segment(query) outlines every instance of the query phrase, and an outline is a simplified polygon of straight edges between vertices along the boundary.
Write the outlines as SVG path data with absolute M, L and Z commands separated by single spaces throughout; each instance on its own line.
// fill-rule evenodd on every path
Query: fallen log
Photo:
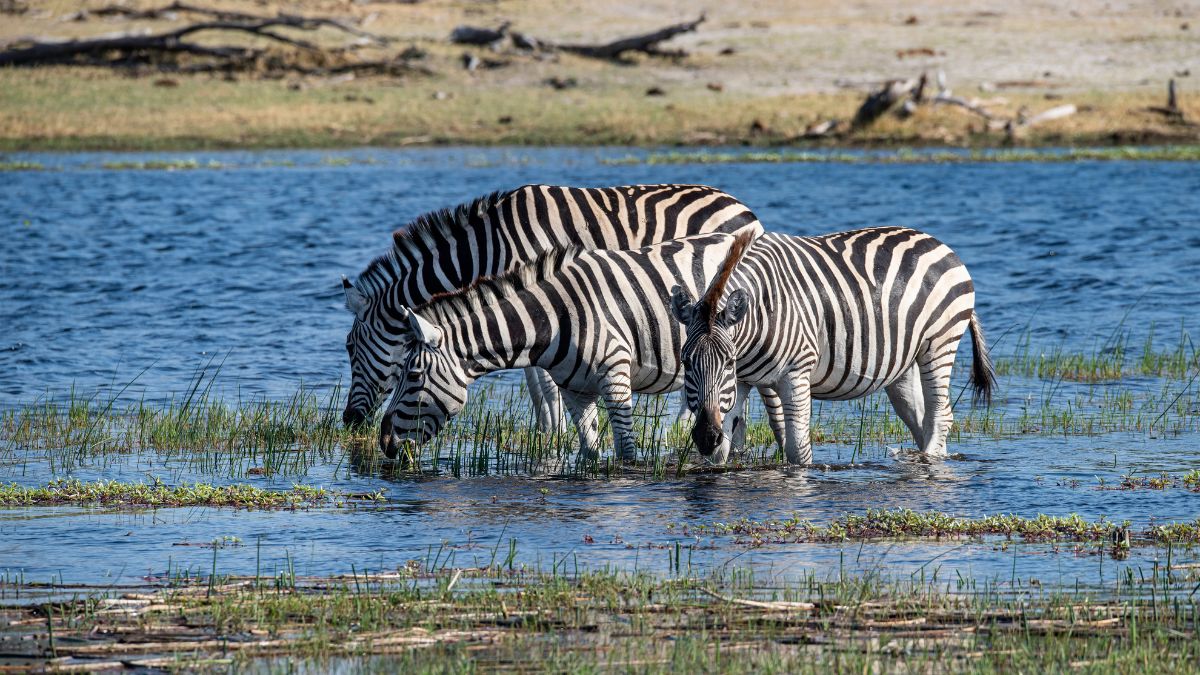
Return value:
M 86 39 L 58 40 L 23 40 L 0 52 L 0 66 L 30 66 L 56 64 L 72 64 L 106 66 L 152 65 L 181 72 L 227 72 L 265 65 L 267 70 L 292 72 L 301 74 L 351 72 L 373 72 L 385 74 L 422 71 L 408 65 L 405 58 L 388 58 L 372 61 L 355 61 L 347 59 L 345 50 L 325 49 L 310 41 L 278 33 L 277 29 L 313 31 L 328 25 L 355 35 L 366 35 L 383 42 L 391 39 L 369 34 L 326 17 L 306 17 L 281 14 L 275 17 L 256 17 L 246 14 L 203 9 L 181 3 L 144 12 L 185 11 L 218 14 L 227 18 L 197 23 L 157 33 L 126 33 Z M 312 55 L 301 58 L 282 57 L 263 48 L 244 45 L 215 45 L 200 44 L 189 40 L 199 33 L 230 32 L 248 34 L 299 49 Z M 164 59 L 178 53 L 210 58 L 212 62 L 180 64 Z
M 553 45 L 558 49 L 583 56 L 611 60 L 618 60 L 628 52 L 639 52 L 655 56 L 682 56 L 687 54 L 681 50 L 667 51 L 658 48 L 659 43 L 669 40 L 678 35 L 695 31 L 698 26 L 706 20 L 706 16 L 702 13 L 699 18 L 693 21 L 676 24 L 648 33 L 633 36 L 598 45 L 576 44 L 565 44 Z
M 215 21 L 224 22 L 255 23 L 273 19 L 286 21 L 288 26 L 308 30 L 313 30 L 320 27 L 327 27 L 383 45 L 393 43 L 395 39 L 359 29 L 343 21 L 329 17 L 310 17 L 280 12 L 277 16 L 273 17 L 228 10 L 203 7 L 182 2 L 176 1 L 162 7 L 145 9 L 136 9 L 122 5 L 111 5 L 89 10 L 82 10 L 82 15 L 111 16 L 120 16 L 133 20 L 149 20 L 160 19 L 173 20 L 181 13 L 185 13 L 206 16 Z
M 482 46 L 492 45 L 503 40 L 507 37 L 510 22 L 505 22 L 497 29 L 492 29 L 463 25 L 454 28 L 450 36 L 450 41 L 455 44 Z
M 916 78 L 906 80 L 893 80 L 884 84 L 882 88 L 870 93 L 858 109 L 851 123 L 851 129 L 860 129 L 871 125 L 880 117 L 892 109 L 913 92 L 921 81 Z

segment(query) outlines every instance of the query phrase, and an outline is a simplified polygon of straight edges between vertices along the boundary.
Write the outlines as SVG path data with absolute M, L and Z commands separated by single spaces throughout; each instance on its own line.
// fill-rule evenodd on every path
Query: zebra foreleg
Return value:
M 812 463 L 812 449 L 810 433 L 811 395 L 810 371 L 790 371 L 777 385 L 777 390 L 781 400 L 785 424 L 785 434 L 784 451 L 788 464 L 805 465 Z
M 599 433 L 598 428 L 598 409 L 596 403 L 598 398 L 597 394 L 568 391 L 564 389 L 561 393 L 564 404 L 576 425 L 579 437 L 580 458 L 589 461 L 595 460 L 598 456 Z
M 747 403 L 748 396 L 751 389 L 749 385 L 738 383 L 737 386 L 734 405 L 729 415 L 724 418 L 724 434 L 729 444 L 729 450 L 721 460 L 723 462 L 731 454 L 739 454 L 744 450 L 748 420 Z
M 560 433 L 566 430 L 566 421 L 563 409 L 564 405 L 558 386 L 544 369 L 534 367 L 524 368 L 527 386 L 537 418 L 538 429 L 544 433 Z
M 632 389 L 628 374 L 610 371 L 605 380 L 603 389 L 605 402 L 613 434 L 616 453 L 621 461 L 636 461 L 637 451 L 633 433 Z
M 915 363 L 884 389 L 895 411 L 910 432 L 914 440 L 915 447 L 919 449 L 925 447 L 923 426 L 925 413 L 925 402 L 919 365 Z

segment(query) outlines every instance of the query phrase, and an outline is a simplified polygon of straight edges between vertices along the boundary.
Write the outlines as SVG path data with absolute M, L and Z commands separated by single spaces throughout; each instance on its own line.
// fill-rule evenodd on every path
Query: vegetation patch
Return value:
M 155 508 L 197 506 L 247 508 L 258 509 L 292 509 L 325 506 L 340 506 L 350 502 L 368 502 L 387 501 L 382 493 L 359 495 L 336 493 L 322 488 L 297 485 L 288 491 L 267 490 L 248 485 L 185 484 L 169 486 L 157 481 L 152 483 L 124 483 L 113 481 L 84 482 L 72 479 L 54 480 L 43 487 L 29 487 L 13 484 L 0 486 L 0 506 L 13 507 L 66 505 L 97 505 L 109 507 L 142 507 Z
M 756 521 L 744 520 L 727 523 L 681 526 L 685 535 L 711 534 L 738 536 L 740 543 L 755 545 L 774 543 L 859 541 L 883 539 L 931 539 L 997 536 L 1029 542 L 1050 542 L 1061 541 L 1113 543 L 1118 550 L 1136 544 L 1155 545 L 1200 543 L 1200 521 L 1150 526 L 1143 529 L 1132 529 L 1129 522 L 1118 523 L 1104 519 L 1092 522 L 1073 514 L 1066 516 L 1038 515 L 1032 519 L 1016 515 L 993 515 L 980 518 L 962 518 L 939 512 L 919 512 L 906 509 L 876 510 L 868 509 L 865 514 L 844 516 L 822 526 L 800 517 L 784 520 Z
M 30 668 L 193 668 L 241 666 L 274 667 L 301 662 L 316 670 L 389 670 L 403 672 L 550 671 L 567 673 L 633 669 L 639 672 L 867 672 L 957 671 L 986 672 L 1108 671 L 1189 672 L 1200 655 L 1195 598 L 1162 596 L 1185 585 L 1161 573 L 1151 580 L 1159 594 L 1149 594 L 1133 580 L 1104 591 L 1045 592 L 1035 581 L 990 582 L 959 577 L 955 582 L 892 581 L 877 577 L 819 579 L 813 574 L 791 582 L 764 582 L 743 568 L 706 578 L 603 571 L 567 575 L 483 569 L 413 570 L 316 578 L 221 577 L 183 586 L 78 594 L 74 600 L 0 606 L 10 644 L 6 659 L 24 658 Z

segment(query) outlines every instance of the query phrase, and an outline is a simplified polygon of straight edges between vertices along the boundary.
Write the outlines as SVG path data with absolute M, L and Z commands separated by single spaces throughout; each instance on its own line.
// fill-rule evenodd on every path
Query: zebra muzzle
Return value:
M 723 418 L 716 404 L 711 403 L 703 406 L 698 412 L 692 432 L 692 438 L 701 455 L 707 457 L 712 455 L 723 443 Z

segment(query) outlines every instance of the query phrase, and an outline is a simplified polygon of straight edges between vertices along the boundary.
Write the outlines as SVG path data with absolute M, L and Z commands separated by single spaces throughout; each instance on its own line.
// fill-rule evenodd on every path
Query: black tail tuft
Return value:
M 982 404 L 990 405 L 993 391 L 996 385 L 996 377 L 981 324 L 976 313 L 973 311 L 968 325 L 972 335 L 973 362 L 970 383 L 973 389 L 973 403 L 977 405 Z

